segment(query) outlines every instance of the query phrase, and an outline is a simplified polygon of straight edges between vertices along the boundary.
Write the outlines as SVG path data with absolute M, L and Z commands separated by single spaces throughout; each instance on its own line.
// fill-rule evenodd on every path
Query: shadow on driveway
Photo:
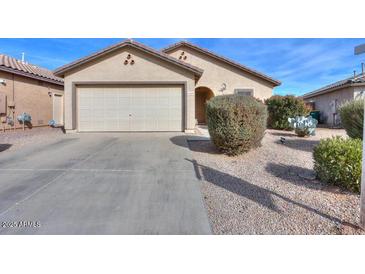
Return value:
M 9 144 L 0 144 L 0 152 L 2 152 L 8 149 L 13 145 Z
M 195 140 L 196 136 L 183 135 L 181 136 L 175 136 L 170 138 L 170 141 L 174 144 L 179 146 L 188 147 L 191 151 L 203 153 L 214 154 L 222 154 L 214 145 L 210 140 L 202 140 L 196 139 Z

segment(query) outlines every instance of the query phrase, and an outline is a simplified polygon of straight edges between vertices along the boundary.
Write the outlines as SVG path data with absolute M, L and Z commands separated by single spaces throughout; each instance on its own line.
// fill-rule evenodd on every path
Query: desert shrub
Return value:
M 348 135 L 352 138 L 357 138 L 362 139 L 363 137 L 363 130 L 364 108 L 364 101 L 362 100 L 355 100 L 347 102 L 340 107 L 339 111 L 342 125 L 345 129 Z
M 299 116 L 305 116 L 309 114 L 309 110 L 302 99 L 290 95 L 284 96 L 275 95 L 264 101 L 267 106 L 268 110 L 268 125 L 270 128 L 287 130 L 291 129 L 290 124 L 289 126 L 288 118 Z
M 267 114 L 266 106 L 261 102 L 250 96 L 230 95 L 223 95 L 215 97 L 208 101 L 206 109 L 208 130 L 212 141 L 218 149 L 229 155 L 237 155 L 248 151 L 252 148 L 260 146 L 266 128 Z
M 313 155 L 314 159 L 314 169 L 319 179 L 324 182 L 340 186 L 352 191 L 359 192 L 360 190 L 362 155 L 362 141 L 359 139 L 345 139 L 338 136 L 321 140 L 319 144 L 314 149 Z
M 307 117 L 303 116 L 295 116 L 297 117 L 290 118 L 288 119 L 290 126 L 290 127 L 294 129 L 296 134 L 300 137 L 310 136 L 314 136 L 315 134 L 315 130 L 318 123 L 318 121 L 310 116 Z

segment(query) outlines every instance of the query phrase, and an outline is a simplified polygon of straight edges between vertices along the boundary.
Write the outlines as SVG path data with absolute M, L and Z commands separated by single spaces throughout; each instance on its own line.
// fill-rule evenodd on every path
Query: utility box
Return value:
M 0 116 L 2 115 L 6 115 L 7 113 L 7 97 L 4 93 L 0 93 Z
M 318 121 L 319 124 L 320 122 L 320 111 L 316 110 L 314 110 L 310 112 L 310 116 Z

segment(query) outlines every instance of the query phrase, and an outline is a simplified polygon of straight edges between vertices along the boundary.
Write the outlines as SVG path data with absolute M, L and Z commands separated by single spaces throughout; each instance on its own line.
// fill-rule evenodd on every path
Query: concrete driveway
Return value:
M 193 166 L 190 161 L 192 156 L 187 144 L 185 136 L 179 137 L 169 133 L 102 133 L 98 134 L 71 134 L 41 145 L 36 145 L 14 152 L 4 152 L 0 154 L 0 234 L 211 234 L 210 226 L 201 195 L 199 182 L 195 175 Z

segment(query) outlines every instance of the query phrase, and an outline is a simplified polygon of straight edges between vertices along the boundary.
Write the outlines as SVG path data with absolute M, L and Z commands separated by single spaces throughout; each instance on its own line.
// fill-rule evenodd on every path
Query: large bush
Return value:
M 347 102 L 340 107 L 339 111 L 342 125 L 345 129 L 348 135 L 352 138 L 357 138 L 362 139 L 363 137 L 363 130 L 364 108 L 364 102 L 361 98 L 361 100 L 355 100 Z
M 266 106 L 261 102 L 250 96 L 232 95 L 223 95 L 215 97 L 208 101 L 206 109 L 208 129 L 213 143 L 223 152 L 229 155 L 236 155 L 246 152 L 252 148 L 260 146 L 266 128 L 267 114 Z
M 314 149 L 313 155 L 314 159 L 314 169 L 318 177 L 321 181 L 344 187 L 345 188 L 352 191 L 359 192 L 360 190 L 362 155 L 362 141 L 359 139 L 345 139 L 338 137 L 329 138 L 321 140 L 319 144 Z
M 288 118 L 292 118 L 298 116 L 305 116 L 309 114 L 309 110 L 306 106 L 303 100 L 294 96 L 286 95 L 288 96 L 283 96 L 275 95 L 266 100 L 265 100 L 268 110 L 269 117 L 268 120 L 268 125 L 270 128 L 287 130 L 291 129 L 290 124 L 289 126 Z

